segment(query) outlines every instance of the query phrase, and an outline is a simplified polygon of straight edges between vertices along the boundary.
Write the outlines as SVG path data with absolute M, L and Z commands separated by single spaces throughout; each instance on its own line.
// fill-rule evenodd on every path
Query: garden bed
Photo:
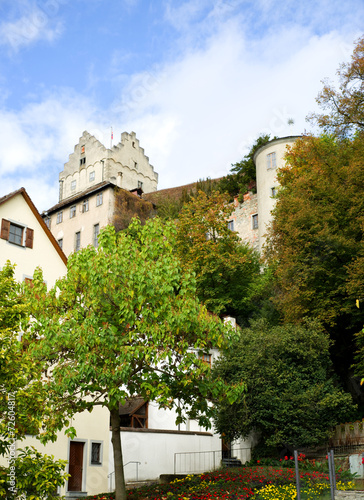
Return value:
M 247 499 L 254 500 L 291 500 L 296 498 L 295 473 L 293 468 L 259 466 L 257 467 L 246 467 L 220 470 L 199 475 L 189 475 L 185 478 L 177 479 L 168 484 L 155 484 L 127 491 L 128 500 L 221 500 L 226 499 L 243 500 Z M 316 470 L 304 470 L 300 472 L 301 500 L 330 500 L 330 486 L 327 472 Z M 337 477 L 337 489 L 342 490 L 349 490 L 354 488 L 354 483 L 348 479 L 347 474 L 343 479 L 338 472 Z M 114 493 L 107 493 L 86 498 L 90 500 L 114 500 Z

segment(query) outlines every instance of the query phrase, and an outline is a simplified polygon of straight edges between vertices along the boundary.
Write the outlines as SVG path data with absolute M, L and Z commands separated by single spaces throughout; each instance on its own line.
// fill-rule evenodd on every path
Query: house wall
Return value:
M 107 148 L 88 132 L 84 132 L 78 143 L 74 148 L 74 152 L 69 156 L 69 160 L 64 166 L 64 170 L 59 174 L 60 188 L 60 201 L 80 193 L 101 182 L 108 181 L 127 190 L 131 190 L 141 186 L 145 193 L 157 190 L 158 175 L 150 163 L 134 132 L 130 134 L 124 132 L 121 136 L 121 141 L 110 149 Z M 94 178 L 89 177 L 94 171 Z
M 57 279 L 66 274 L 66 265 L 63 261 L 38 220 L 30 208 L 23 196 L 19 193 L 0 205 L 0 225 L 3 218 L 21 226 L 28 227 L 34 230 L 33 244 L 33 248 L 28 248 L 11 243 L 3 239 L 0 239 L 0 268 L 4 265 L 7 260 L 16 265 L 15 270 L 15 279 L 20 282 L 24 280 L 25 277 L 32 278 L 35 270 L 38 266 L 42 268 L 45 282 L 47 283 L 48 288 L 52 287 Z
M 62 248 L 64 252 L 68 257 L 75 249 L 75 234 L 80 231 L 80 240 L 81 248 L 85 247 L 89 245 L 93 245 L 94 225 L 99 224 L 100 230 L 112 221 L 114 210 L 114 190 L 111 186 L 102 190 L 103 201 L 101 205 L 97 206 L 97 196 L 101 191 L 79 199 L 73 204 L 62 207 L 50 215 L 51 220 L 50 229 L 56 240 L 63 239 Z M 70 207 L 76 205 L 76 216 L 70 219 Z M 87 198 L 89 210 L 86 212 L 82 212 L 83 202 Z M 63 221 L 57 224 L 57 214 L 63 211 Z
M 95 407 L 91 413 L 86 411 L 81 414 L 76 415 L 72 421 L 73 428 L 75 427 L 77 434 L 75 441 L 81 441 L 85 443 L 84 447 L 83 468 L 83 481 L 82 490 L 90 495 L 108 491 L 109 457 L 110 438 L 109 429 L 109 414 L 108 410 L 100 407 Z M 56 460 L 69 460 L 70 439 L 62 432 L 58 433 L 56 442 L 43 445 L 34 436 L 27 436 L 23 441 L 17 441 L 16 450 L 23 449 L 27 446 L 33 446 L 39 451 L 44 454 L 53 455 Z M 92 441 L 102 442 L 102 465 L 91 465 L 91 445 Z M 74 492 L 67 492 L 67 482 L 65 487 L 60 488 L 60 494 L 67 497 L 74 496 L 79 496 Z M 0 465 L 7 466 L 7 457 L 3 455 L 0 459 Z M 68 465 L 65 470 L 68 472 Z

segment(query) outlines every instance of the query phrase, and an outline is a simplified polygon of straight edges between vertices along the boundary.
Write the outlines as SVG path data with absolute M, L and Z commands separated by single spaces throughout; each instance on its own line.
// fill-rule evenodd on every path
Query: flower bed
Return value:
M 199 475 L 190 475 L 183 479 L 177 479 L 169 484 L 157 484 L 128 491 L 128 500 L 219 500 L 228 499 L 243 500 L 247 499 L 256 500 L 291 500 L 296 498 L 295 477 L 295 471 L 291 468 L 278 468 L 263 466 L 256 467 L 244 467 L 236 469 L 225 469 Z M 301 488 L 301 500 L 309 500 L 329 498 L 325 495 L 330 489 L 328 474 L 324 472 L 315 471 L 304 471 L 300 472 Z M 114 500 L 114 494 L 108 493 L 101 495 L 86 497 L 90 500 Z M 338 474 L 337 489 L 352 489 L 354 485 L 352 482 L 341 482 Z

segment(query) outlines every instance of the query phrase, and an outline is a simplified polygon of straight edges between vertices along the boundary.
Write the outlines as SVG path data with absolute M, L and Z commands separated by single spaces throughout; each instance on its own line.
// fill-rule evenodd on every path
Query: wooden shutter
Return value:
M 33 244 L 34 230 L 29 228 L 28 227 L 26 231 L 26 235 L 25 246 L 28 248 L 33 248 Z
M 11 222 L 5 219 L 2 219 L 1 229 L 1 233 L 0 235 L 1 239 L 9 240 L 10 223 Z

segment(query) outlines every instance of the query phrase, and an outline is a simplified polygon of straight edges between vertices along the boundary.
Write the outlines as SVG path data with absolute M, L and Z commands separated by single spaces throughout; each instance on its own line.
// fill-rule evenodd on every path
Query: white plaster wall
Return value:
M 48 288 L 52 287 L 57 279 L 66 274 L 66 266 L 34 214 L 21 194 L 18 194 L 1 205 L 0 206 L 0 223 L 2 218 L 9 220 L 15 223 L 26 226 L 34 230 L 33 249 L 27 248 L 10 243 L 6 240 L 0 239 L 0 268 L 9 260 L 16 264 L 15 271 L 15 279 L 21 282 L 26 277 L 32 277 L 36 268 L 41 267 L 43 271 L 44 279 L 47 284 Z
M 271 195 L 271 188 L 278 187 L 277 174 L 277 170 L 285 165 L 284 156 L 287 150 L 287 146 L 293 144 L 298 136 L 291 137 L 286 137 L 274 140 L 261 147 L 257 152 L 254 159 L 256 166 L 257 188 L 258 210 L 258 216 L 259 250 L 261 251 L 265 241 L 266 237 L 267 228 L 271 220 L 271 212 L 275 204 L 275 200 Z M 276 169 L 267 169 L 267 155 L 274 152 L 276 153 Z
M 70 208 L 73 204 L 69 206 L 62 208 L 51 215 L 51 225 L 50 229 L 56 240 L 63 239 L 63 250 L 67 257 L 74 251 L 75 239 L 75 233 L 79 231 L 81 234 L 81 249 L 89 245 L 93 245 L 93 232 L 95 224 L 99 224 L 101 229 L 112 222 L 114 210 L 114 188 L 108 187 L 102 191 L 103 195 L 103 201 L 102 205 L 96 206 L 97 192 L 88 197 L 89 203 L 89 211 L 82 213 L 82 206 L 83 198 L 74 203 L 76 206 L 76 216 L 70 219 Z M 57 213 L 63 211 L 63 221 L 57 224 Z

